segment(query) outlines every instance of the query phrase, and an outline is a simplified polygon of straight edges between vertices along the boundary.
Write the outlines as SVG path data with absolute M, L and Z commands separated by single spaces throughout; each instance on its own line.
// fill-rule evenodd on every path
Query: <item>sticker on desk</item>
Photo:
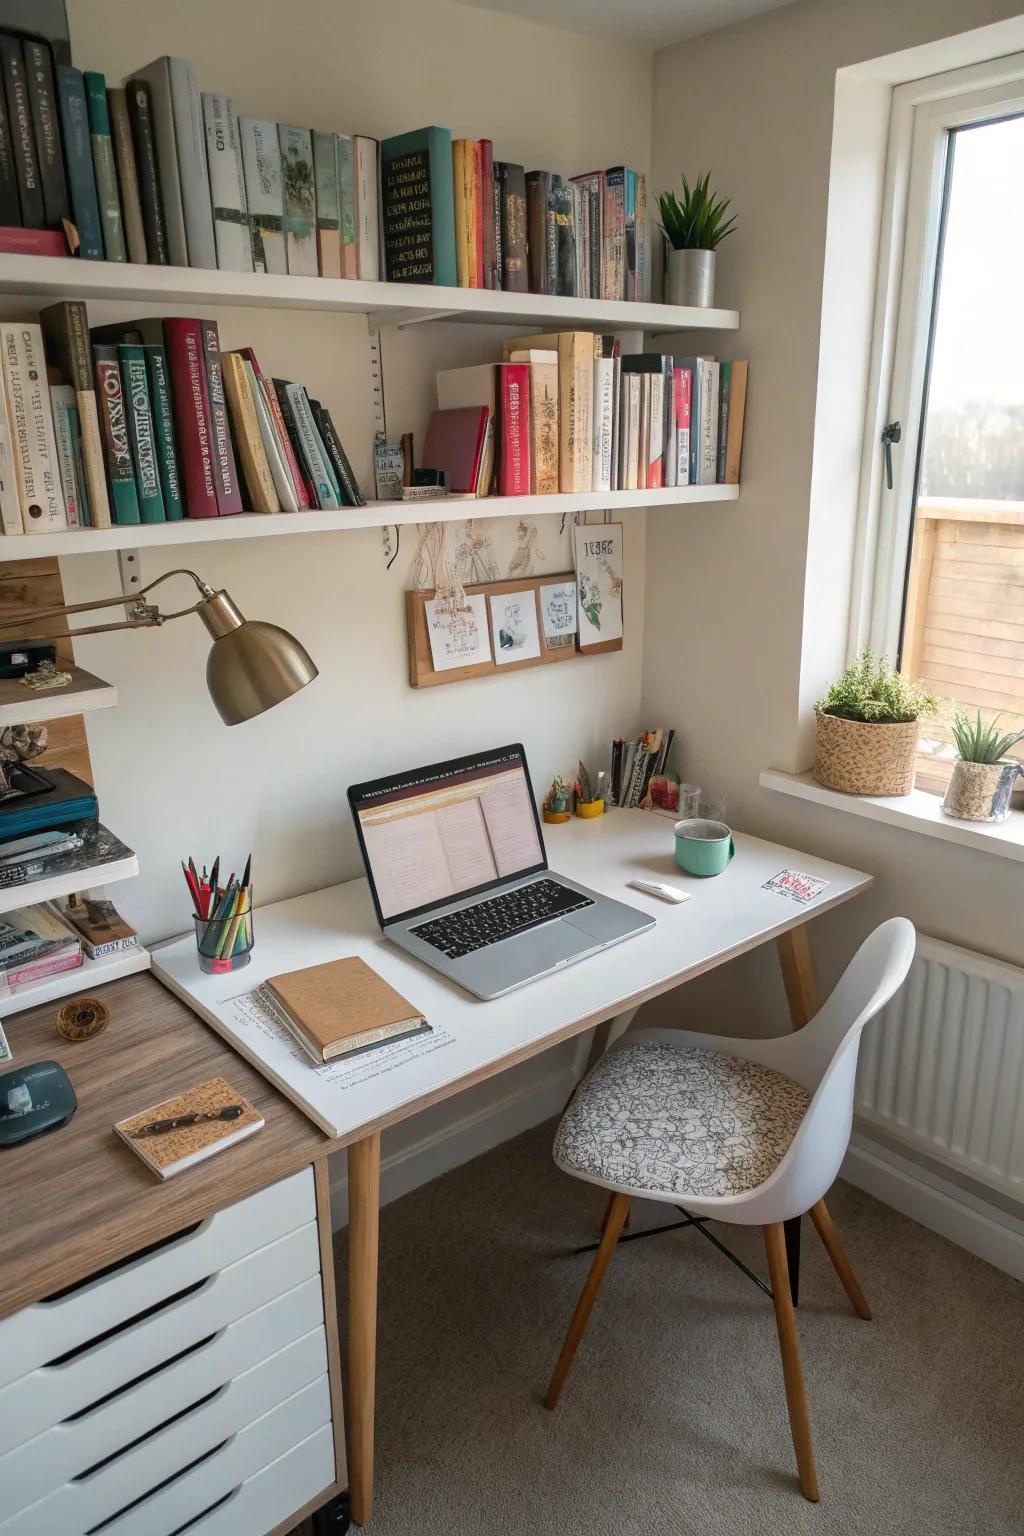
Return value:
M 814 901 L 827 887 L 830 882 L 822 878 L 791 870 L 783 870 L 763 884 L 763 889 L 779 894 L 801 905 L 807 905 Z

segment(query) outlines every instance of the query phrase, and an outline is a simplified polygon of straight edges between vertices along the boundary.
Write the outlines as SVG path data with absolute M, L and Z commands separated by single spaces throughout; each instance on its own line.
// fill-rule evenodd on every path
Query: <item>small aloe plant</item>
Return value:
M 675 249 L 700 249 L 713 251 L 734 229 L 736 222 L 735 216 L 725 218 L 731 200 L 719 198 L 710 191 L 710 172 L 698 177 L 692 189 L 686 177 L 682 177 L 682 199 L 677 198 L 675 192 L 664 192 L 659 197 L 661 227 Z
M 966 712 L 958 711 L 950 725 L 960 761 L 984 764 L 995 764 L 1005 757 L 1012 747 L 1024 738 L 1024 730 L 1013 733 L 1000 734 L 997 727 L 998 714 L 990 721 L 983 721 L 979 710 L 974 721 Z

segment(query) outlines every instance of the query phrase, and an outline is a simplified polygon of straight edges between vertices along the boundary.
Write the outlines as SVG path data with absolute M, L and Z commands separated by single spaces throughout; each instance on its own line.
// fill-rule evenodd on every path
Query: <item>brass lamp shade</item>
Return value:
M 284 629 L 270 623 L 245 620 L 228 595 L 222 591 L 209 596 L 197 610 L 214 639 L 207 662 L 207 685 L 213 702 L 224 723 L 230 726 L 247 720 L 282 702 L 317 677 L 318 669 L 300 642 Z

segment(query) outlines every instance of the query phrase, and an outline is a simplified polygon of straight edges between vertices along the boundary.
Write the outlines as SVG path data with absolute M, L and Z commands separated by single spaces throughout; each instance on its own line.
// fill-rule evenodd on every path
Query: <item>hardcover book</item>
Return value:
M 309 276 L 318 276 L 315 190 L 311 133 L 307 129 L 281 124 L 279 128 L 283 193 L 285 241 L 288 273 Z
M 356 227 L 357 243 L 357 274 L 360 279 L 376 281 L 381 277 L 380 256 L 378 179 L 378 140 L 363 136 L 353 136 L 353 147 Z
M 280 505 L 266 452 L 243 358 L 240 354 L 229 352 L 223 356 L 223 377 L 242 469 L 249 495 L 249 505 L 253 511 L 264 514 L 279 513 Z
M 193 65 L 184 59 L 163 56 L 133 73 L 149 85 L 164 213 L 172 264 L 216 269 L 217 261 L 201 101 Z
M 4 91 L 0 84 L 0 228 L 11 229 L 21 225 L 21 215 L 10 123 L 8 116 Z
M 70 527 L 81 527 L 84 522 L 78 488 L 75 454 L 73 415 L 77 415 L 74 399 L 74 392 L 69 384 L 52 384 L 49 389 L 61 486 Z
M 58 371 L 63 381 L 71 385 L 75 392 L 85 476 L 85 498 L 88 502 L 91 525 L 104 528 L 112 526 L 103 441 L 86 309 L 83 301 L 67 301 L 48 306 L 39 312 L 47 359 Z
M 159 176 L 150 89 L 146 81 L 135 79 L 127 83 L 125 92 L 135 154 L 135 160 L 146 245 L 146 259 L 151 264 L 169 264 L 170 255 Z
M 354 173 L 354 155 L 352 137 L 337 132 L 334 136 L 338 170 L 340 234 L 341 238 L 341 276 L 355 279 L 358 275 L 358 242 L 356 216 L 356 199 Z
M 147 250 L 136 159 L 126 92 L 123 88 L 109 88 L 107 95 L 111 132 L 118 183 L 120 189 L 125 241 L 128 259 L 135 264 L 147 264 Z
M 243 352 L 257 382 L 264 399 L 277 438 L 280 444 L 283 458 L 291 480 L 298 510 L 310 509 L 314 504 L 304 473 L 295 450 L 273 382 L 263 376 L 253 348 L 244 348 Z
M 61 229 L 63 220 L 70 217 L 60 136 L 59 111 L 50 48 L 44 43 L 27 38 L 22 45 L 43 199 L 45 222 L 50 228 Z
M 497 289 L 501 287 L 500 279 L 497 274 L 497 240 L 494 215 L 493 193 L 494 183 L 493 142 L 489 139 L 479 141 L 480 155 L 480 210 L 482 229 L 483 284 L 486 289 Z
M 129 440 L 131 446 L 141 521 L 145 523 L 164 522 L 166 518 L 161 486 L 160 468 L 151 407 L 145 352 L 141 344 L 120 344 L 118 348 Z
M 280 1017 L 311 1057 L 320 1064 L 428 1027 L 424 1016 L 360 958 L 354 956 L 270 977 L 266 984 Z
M 4 388 L 0 388 L 0 525 L 4 536 L 21 535 L 25 532 L 22 519 L 19 489 L 17 481 L 11 425 Z
M 501 287 L 507 291 L 528 292 L 527 220 L 526 182 L 524 168 L 520 165 L 499 161 L 494 168 L 500 191 L 502 271 Z
M 107 899 L 85 893 L 74 893 L 67 897 L 59 898 L 50 905 L 57 915 L 79 938 L 86 955 L 91 959 L 137 947 L 138 941 L 136 932 L 120 915 L 112 902 Z
M 475 229 L 478 216 L 476 210 L 477 183 L 474 170 L 473 141 L 460 138 L 452 143 L 454 226 L 457 284 L 463 287 L 478 287 L 477 278 Z
M 558 178 L 553 184 L 549 193 L 548 216 L 548 227 L 552 244 L 552 270 L 549 274 L 549 292 L 552 272 L 554 277 L 554 291 L 560 296 L 576 296 L 578 292 L 577 279 L 577 236 L 574 211 L 574 190 Z
M 528 364 L 508 362 L 498 365 L 498 494 L 504 496 L 527 495 L 531 493 L 530 402 L 530 368 Z
M 555 494 L 559 488 L 559 359 L 557 349 L 525 349 L 512 352 L 510 362 L 527 364 L 529 368 L 529 418 L 531 483 L 534 494 Z
M 249 229 L 237 116 L 230 98 L 220 93 L 203 92 L 201 97 L 206 139 L 206 146 L 218 267 L 222 270 L 249 272 L 253 270 L 252 245 Z
M 277 125 L 269 121 L 243 117 L 239 121 L 244 177 L 254 270 L 282 274 L 288 270 L 283 221 L 283 191 L 280 147 Z
M 78 255 L 86 259 L 103 259 L 104 253 L 101 223 L 93 163 L 85 89 L 81 72 L 69 66 L 57 66 L 56 73 L 66 164 L 74 223 L 79 240 Z
M 318 430 L 339 487 L 342 504 L 355 507 L 364 506 L 366 503 L 330 414 L 317 400 L 310 400 L 310 406 Z
M 217 323 L 211 320 L 205 320 L 201 322 L 208 387 L 208 397 L 215 484 L 219 515 L 241 514 L 243 507 L 228 419 Z
M 90 138 L 106 260 L 125 262 L 127 257 L 107 101 L 105 76 L 99 73 L 90 71 L 83 74 L 90 131 Z
M 217 481 L 215 477 L 208 378 L 205 358 L 202 323 L 197 319 L 170 317 L 163 321 L 163 333 L 172 398 L 181 477 L 185 492 L 186 517 L 210 517 L 218 515 Z
M 385 272 L 388 281 L 432 283 L 453 286 L 458 282 L 455 246 L 453 163 L 451 133 L 446 129 L 430 127 L 382 140 L 380 146 Z
M 337 509 L 341 506 L 340 488 L 336 482 L 328 456 L 314 419 L 307 395 L 301 385 L 286 381 L 274 380 L 284 415 L 298 449 L 300 459 L 305 465 L 308 478 L 312 485 L 318 508 Z
M 725 464 L 728 429 L 730 412 L 732 363 L 727 361 L 720 364 L 720 381 L 717 431 L 716 468 L 715 478 L 717 483 L 725 483 Z
M 485 404 L 433 411 L 429 419 L 422 455 L 422 468 L 444 471 L 446 489 L 453 494 L 476 494 L 490 411 Z
M 589 491 L 592 486 L 594 338 L 591 332 L 564 332 L 518 338 L 504 342 L 504 355 L 507 360 L 515 350 L 557 350 L 559 357 L 559 490 L 563 492 Z
M 248 357 L 239 352 L 244 369 L 266 458 L 270 471 L 280 510 L 286 512 L 298 511 L 300 504 L 298 482 L 292 476 L 282 440 L 271 412 L 263 382 L 257 375 Z
M 117 345 L 101 343 L 93 346 L 100 416 L 106 448 L 113 517 L 116 524 L 139 524 L 141 518 L 127 418 L 127 413 Z
M 147 343 L 142 347 L 146 360 L 152 418 L 157 450 L 165 515 L 168 521 L 182 520 L 185 514 L 183 493 L 179 470 L 175 440 L 171 391 L 166 356 L 163 345 Z
M 314 131 L 312 135 L 316 209 L 317 244 L 320 275 L 327 277 L 341 277 L 341 263 L 340 197 L 336 137 L 333 133 Z
M 41 331 L 38 325 L 23 323 L 3 326 L 0 332 L 4 381 L 23 523 L 26 534 L 60 531 L 68 526 L 59 472 Z
M 739 484 L 740 477 L 742 446 L 748 378 L 748 361 L 735 361 L 731 364 L 730 403 L 725 460 L 724 484 Z
M 221 1077 L 200 1084 L 185 1093 L 166 1100 L 114 1125 L 115 1132 L 147 1165 L 160 1179 L 165 1180 L 254 1134 L 266 1124 L 260 1113 Z
M 0 34 L 0 67 L 3 73 L 3 86 L 21 209 L 20 223 L 29 228 L 44 228 L 46 223 L 44 200 L 29 97 L 27 75 L 20 41 L 14 37 Z
M 557 290 L 557 242 L 555 238 L 551 194 L 557 179 L 552 172 L 537 170 L 526 174 L 527 240 L 529 291 L 540 294 L 555 294 Z
M 604 204 L 602 213 L 603 259 L 602 298 L 616 300 L 624 299 L 626 291 L 625 270 L 625 200 L 626 170 L 622 166 L 607 169 L 604 179 Z

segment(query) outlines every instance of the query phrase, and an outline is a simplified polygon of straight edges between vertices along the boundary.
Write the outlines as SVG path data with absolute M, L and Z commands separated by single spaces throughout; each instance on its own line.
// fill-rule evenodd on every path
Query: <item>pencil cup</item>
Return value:
M 200 970 L 207 973 L 221 974 L 238 970 L 249 963 L 254 940 L 252 909 L 248 906 L 244 911 L 221 919 L 204 919 L 194 916 Z

